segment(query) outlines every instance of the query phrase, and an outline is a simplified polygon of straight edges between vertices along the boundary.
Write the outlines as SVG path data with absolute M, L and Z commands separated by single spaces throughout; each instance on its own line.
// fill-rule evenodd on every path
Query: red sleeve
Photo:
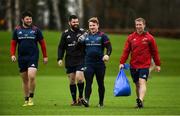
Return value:
M 151 49 L 151 53 L 154 61 L 157 66 L 160 66 L 161 65 L 160 60 L 159 53 L 158 52 L 158 48 L 154 38 L 151 38 L 151 44 L 150 45 Z
M 124 50 L 123 48 L 123 53 L 120 59 L 120 64 L 124 64 L 128 58 L 131 48 L 129 40 L 129 36 L 125 43 Z
M 17 41 L 13 39 L 11 41 L 10 54 L 11 56 L 15 55 L 17 43 Z
M 43 58 L 47 57 L 46 45 L 44 39 L 41 39 L 39 42 L 40 44 L 43 56 Z

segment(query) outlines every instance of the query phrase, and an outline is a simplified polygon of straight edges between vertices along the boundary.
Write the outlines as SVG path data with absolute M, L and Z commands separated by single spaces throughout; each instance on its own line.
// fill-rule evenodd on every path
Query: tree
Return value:
M 19 23 L 20 17 L 20 13 L 19 0 L 15 0 L 15 25 L 18 25 Z
M 7 0 L 6 5 L 6 15 L 7 23 L 8 31 L 12 31 L 12 12 L 11 7 L 12 9 L 11 4 L 11 0 Z
M 56 23 L 57 29 L 60 30 L 61 29 L 61 25 L 60 21 L 61 23 L 60 15 L 58 7 L 59 2 L 57 1 L 59 0 L 52 0 L 53 12 L 54 10 L 53 14 L 55 18 L 54 19 Z

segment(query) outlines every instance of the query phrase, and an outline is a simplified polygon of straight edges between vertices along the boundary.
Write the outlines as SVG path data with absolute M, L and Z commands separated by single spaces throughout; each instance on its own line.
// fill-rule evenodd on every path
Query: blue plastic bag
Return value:
M 119 72 L 117 77 L 115 81 L 114 88 L 114 96 L 130 96 L 131 94 L 131 90 L 129 82 L 127 78 L 123 69 L 122 68 Z

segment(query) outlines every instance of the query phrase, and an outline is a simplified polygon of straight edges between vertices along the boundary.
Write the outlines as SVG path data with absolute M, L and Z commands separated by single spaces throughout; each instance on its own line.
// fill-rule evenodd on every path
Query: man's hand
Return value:
M 16 56 L 12 55 L 14 56 L 11 56 L 12 63 L 13 62 L 17 61 L 16 60 Z
M 48 63 L 48 57 L 44 57 L 46 58 L 43 58 L 43 63 L 46 64 Z
M 160 72 L 161 68 L 160 66 L 156 66 L 155 69 L 156 72 Z
M 59 66 L 62 66 L 63 65 L 63 61 L 61 60 L 59 60 L 58 63 Z
M 124 64 L 120 64 L 119 66 L 119 70 L 123 68 L 124 68 Z
M 103 57 L 103 61 L 106 62 L 109 60 L 109 56 L 108 55 L 104 55 Z

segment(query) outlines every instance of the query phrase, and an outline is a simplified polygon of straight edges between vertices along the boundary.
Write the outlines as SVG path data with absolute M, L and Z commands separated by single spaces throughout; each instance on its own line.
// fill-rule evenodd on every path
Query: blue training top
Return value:
M 104 55 L 104 48 L 105 44 L 109 42 L 109 40 L 107 36 L 102 32 L 99 32 L 95 34 L 90 34 L 90 33 L 86 36 L 84 40 L 80 42 L 83 43 L 85 46 L 85 64 L 91 64 L 104 63 L 102 59 Z
M 28 59 L 30 58 L 31 60 L 35 59 L 33 60 L 38 60 L 39 56 L 39 51 L 37 42 L 43 39 L 43 36 L 41 31 L 35 26 L 33 26 L 29 28 L 23 28 L 22 26 L 18 26 L 14 31 L 13 36 L 13 40 L 16 40 L 18 44 L 18 59 L 21 60 Z

